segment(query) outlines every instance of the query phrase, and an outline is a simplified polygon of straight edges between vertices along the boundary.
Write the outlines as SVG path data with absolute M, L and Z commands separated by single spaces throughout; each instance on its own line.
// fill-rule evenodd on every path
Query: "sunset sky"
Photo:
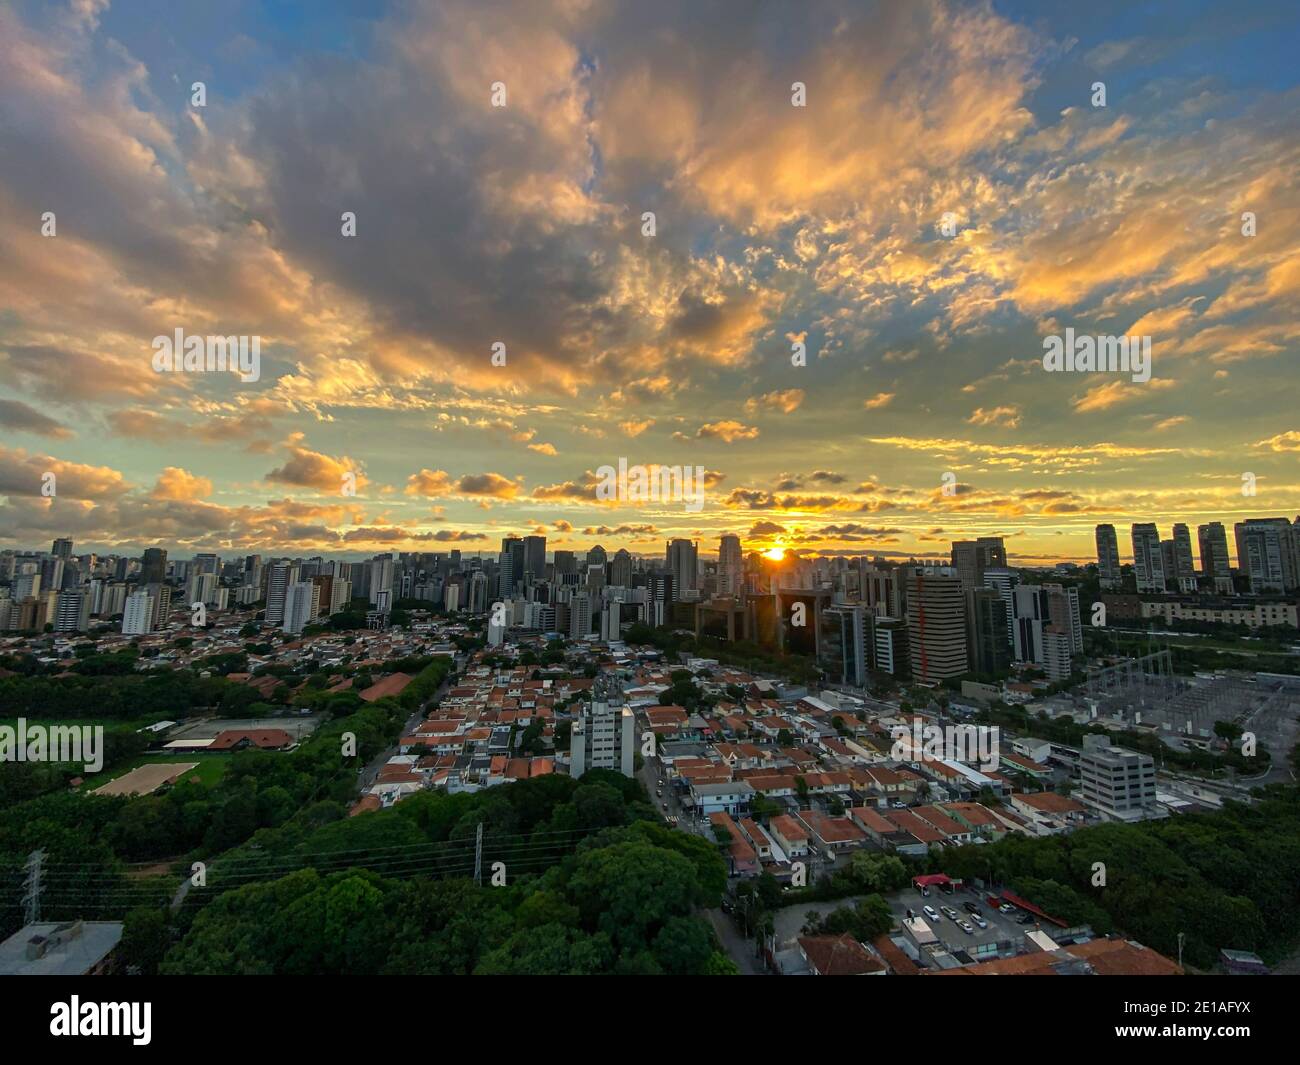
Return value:
M 0 3 L 0 547 L 40 547 L 69 534 L 80 551 L 130 548 L 359 556 L 381 550 L 495 552 L 503 534 L 545 531 L 550 547 L 662 553 L 664 539 L 739 533 L 747 547 L 894 556 L 946 554 L 952 538 L 1004 534 L 1012 562 L 1093 558 L 1093 525 L 1131 521 L 1196 522 L 1300 513 L 1300 95 L 1295 4 L 562 2 L 120 4 Z M 1042 338 L 1065 331 L 1152 336 L 1152 379 L 1044 371 Z M 706 468 L 705 507 L 598 503 L 594 472 L 619 461 Z M 261 377 L 153 372 L 151 340 L 175 332 L 261 337 Z M 791 106 L 791 83 L 806 84 L 806 107 Z M 56 474 L 57 495 L 41 495 L 42 473 Z M 793 342 L 806 344 L 807 365 L 792 366 Z M 340 233 L 346 211 L 356 212 L 356 237 Z

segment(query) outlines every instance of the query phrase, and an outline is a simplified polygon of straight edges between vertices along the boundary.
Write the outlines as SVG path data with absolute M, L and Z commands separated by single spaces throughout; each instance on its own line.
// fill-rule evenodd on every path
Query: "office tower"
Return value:
M 470 613 L 484 613 L 489 609 L 488 594 L 488 577 L 481 571 L 476 571 L 470 575 L 468 585 L 468 603 L 467 608 Z
M 1009 668 L 1011 656 L 1005 604 L 999 590 L 991 588 L 966 589 L 967 643 L 971 670 L 981 674 L 1001 674 Z
M 138 591 L 126 598 L 122 627 L 122 635 L 144 635 L 152 631 L 153 601 L 147 592 Z
M 1286 518 L 1265 518 L 1261 519 L 1249 519 L 1234 526 L 1239 570 L 1249 578 L 1251 592 L 1256 595 L 1271 592 L 1288 592 L 1300 585 L 1300 560 L 1291 524 Z
M 666 544 L 666 568 L 673 578 L 673 587 L 676 599 L 682 601 L 694 598 L 698 588 L 698 549 L 696 543 L 685 539 L 673 539 Z
M 1219 522 L 1198 525 L 1198 541 L 1202 575 L 1213 580 L 1216 592 L 1232 592 L 1231 572 L 1225 526 Z
M 560 578 L 567 575 L 572 576 L 577 574 L 577 565 L 575 552 L 567 550 L 556 550 L 554 554 L 554 571 L 557 585 L 565 583 Z
M 199 553 L 194 556 L 193 563 L 193 570 L 199 573 L 207 573 L 219 575 L 221 566 L 220 557 L 214 553 Z
M 877 617 L 873 620 L 873 669 L 897 677 L 907 676 L 910 658 L 907 640 L 907 623 L 903 618 Z
M 1190 534 L 1188 526 L 1182 523 L 1175 523 L 1172 530 L 1173 540 L 1174 569 L 1173 576 L 1176 582 L 1178 591 L 1186 593 L 1194 593 L 1197 589 L 1197 583 Z
M 608 561 L 607 553 L 602 546 L 596 545 L 587 552 L 585 559 L 585 563 L 588 568 L 595 566 L 604 567 Z
M 525 565 L 525 546 L 522 539 L 513 536 L 503 537 L 499 559 L 498 583 L 496 593 L 498 599 L 507 600 L 512 598 L 520 588 L 524 579 Z
M 547 539 L 545 535 L 529 535 L 524 538 L 523 545 L 523 579 L 528 582 L 536 582 L 542 580 L 545 576 Z
M 140 575 L 140 584 L 161 584 L 166 580 L 167 572 L 167 550 L 159 548 L 148 548 L 143 553 Z
M 914 567 L 905 575 L 909 650 L 912 675 L 916 681 L 928 682 L 960 676 L 968 671 L 966 644 L 965 604 L 962 579 L 950 568 L 932 567 Z
M 1131 532 L 1134 560 L 1134 567 L 1138 593 L 1161 593 L 1165 591 L 1166 582 L 1161 545 L 1157 525 L 1150 523 L 1136 523 L 1131 526 Z
M 1110 820 L 1138 821 L 1154 814 L 1157 808 L 1155 763 L 1150 755 L 1112 745 L 1105 736 L 1085 735 L 1079 761 L 1080 779 L 1079 802 Z
M 610 574 L 610 585 L 616 587 L 631 588 L 633 581 L 633 562 L 632 557 L 628 551 L 620 548 L 615 554 L 609 566 Z
M 300 634 L 318 613 L 320 587 L 313 583 L 299 581 L 290 586 L 286 599 L 283 629 L 289 633 Z
M 895 569 L 885 569 L 868 566 L 861 570 L 860 579 L 863 598 L 867 605 L 873 608 L 877 616 L 884 616 L 901 619 L 905 617 L 905 582 L 900 579 L 900 571 Z
M 55 632 L 83 632 L 88 628 L 91 612 L 91 598 L 88 592 L 76 591 L 70 591 L 59 594 L 54 625 Z
M 1121 570 L 1116 530 L 1114 524 L 1098 524 L 1095 530 L 1098 565 L 1101 588 L 1109 590 L 1119 589 L 1122 583 Z
M 1025 585 L 1014 588 L 1013 607 L 1013 652 L 1015 661 L 1026 663 L 1041 663 L 1043 659 L 1042 631 L 1050 622 L 1050 609 L 1048 595 L 1045 589 L 1040 586 Z
M 740 537 L 734 534 L 725 534 L 720 538 L 718 576 L 718 593 L 725 596 L 739 596 L 744 586 L 744 568 Z
M 671 621 L 672 605 L 675 599 L 673 576 L 669 573 L 654 573 L 649 578 L 648 623 L 654 626 L 663 627 Z
M 297 567 L 288 561 L 275 561 L 266 568 L 267 579 L 265 620 L 268 624 L 278 627 L 283 626 L 285 615 L 287 594 L 291 585 L 297 583 L 298 575 Z
M 1042 632 L 1042 664 L 1048 680 L 1055 682 L 1067 680 L 1072 673 L 1072 661 L 1071 638 L 1068 632 L 1054 624 L 1045 627 Z
M 390 603 L 394 582 L 394 564 L 391 555 L 383 555 L 373 558 L 369 565 L 368 601 L 373 606 L 378 606 L 381 592 L 388 592 Z
M 630 778 L 633 774 L 634 756 L 634 713 L 625 706 L 610 703 L 598 694 L 589 708 L 574 716 L 571 732 L 570 749 L 570 775 L 577 780 L 591 769 L 613 769 Z
M 981 537 L 974 541 L 954 541 L 951 550 L 951 563 L 967 590 L 984 586 L 983 574 L 989 568 L 1005 569 L 1007 562 L 1004 540 L 1000 537 Z
M 1005 568 L 986 570 L 984 576 L 986 586 L 997 591 L 1004 603 L 1007 620 L 1007 636 L 1009 646 L 1014 647 L 1014 591 L 1019 583 L 1018 572 Z
M 1073 587 L 1065 587 L 1059 584 L 1047 584 L 1042 586 L 1047 595 L 1049 624 L 1059 627 L 1068 637 L 1071 653 L 1083 653 L 1082 623 L 1080 617 L 1078 591 Z
M 817 620 L 821 630 L 818 645 L 818 661 L 833 683 L 861 687 L 867 683 L 874 639 L 872 624 L 874 619 L 865 606 L 858 604 L 840 604 L 822 610 Z
M 69 538 L 58 538 L 53 541 L 51 552 L 53 556 L 67 560 L 72 558 L 73 540 Z

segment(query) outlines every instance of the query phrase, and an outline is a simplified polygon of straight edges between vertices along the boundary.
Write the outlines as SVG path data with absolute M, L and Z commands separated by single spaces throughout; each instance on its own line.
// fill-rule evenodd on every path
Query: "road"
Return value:
M 727 954 L 737 966 L 741 975 L 770 975 L 756 954 L 756 945 L 743 937 L 730 917 L 719 909 L 710 909 L 703 912 L 713 926 L 718 937 Z
M 379 754 L 358 772 L 358 791 L 363 794 L 373 783 L 383 765 L 398 753 L 398 744 L 394 744 Z M 425 718 L 429 707 L 438 705 L 448 689 L 449 678 L 444 680 L 437 691 L 410 716 L 404 725 L 400 736 L 410 735 Z

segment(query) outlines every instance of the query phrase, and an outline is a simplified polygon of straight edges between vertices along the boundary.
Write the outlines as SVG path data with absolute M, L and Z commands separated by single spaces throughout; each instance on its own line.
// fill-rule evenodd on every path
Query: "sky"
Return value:
M 0 3 L 0 547 L 41 547 L 66 534 L 83 550 L 367 555 L 379 551 L 495 551 L 503 535 L 546 533 L 550 549 L 618 548 L 653 556 L 672 537 L 699 539 L 706 554 L 730 531 L 749 549 L 940 558 L 953 539 L 1002 534 L 1013 564 L 1094 558 L 1094 525 L 1138 521 L 1197 523 L 1300 514 L 1300 300 L 1300 15 L 1290 3 L 761 3 L 451 0 L 441 3 L 73 3 Z M 258 337 L 258 377 L 154 370 L 155 337 L 183 334 Z M 1044 337 L 1151 337 L 1150 375 L 1044 369 Z M 627 464 L 704 469 L 703 503 L 597 498 L 600 468 Z

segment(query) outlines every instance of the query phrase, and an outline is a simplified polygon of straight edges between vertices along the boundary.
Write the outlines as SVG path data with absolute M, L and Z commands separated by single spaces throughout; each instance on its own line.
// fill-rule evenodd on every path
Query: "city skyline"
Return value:
M 742 26 L 689 4 L 656 15 L 637 6 L 457 5 L 315 10 L 168 11 L 165 35 L 151 6 L 17 4 L 0 9 L 0 243 L 0 549 L 37 548 L 66 535 L 82 550 L 363 557 L 385 550 L 493 554 L 503 536 L 545 533 L 550 551 L 603 547 L 662 557 L 664 541 L 739 535 L 743 550 L 946 560 L 952 541 L 1003 536 L 1017 565 L 1095 561 L 1094 527 L 1133 523 L 1198 525 L 1300 513 L 1300 425 L 1295 417 L 1300 153 L 1292 13 L 1265 2 L 1174 18 L 1177 8 L 1097 4 L 1080 13 L 1016 3 L 766 9 Z M 175 333 L 260 339 L 258 374 L 156 372 L 154 339 Z M 1150 337 L 1151 376 L 1047 371 L 1045 337 Z M 702 503 L 600 498 L 601 469 L 621 464 L 704 470 Z

